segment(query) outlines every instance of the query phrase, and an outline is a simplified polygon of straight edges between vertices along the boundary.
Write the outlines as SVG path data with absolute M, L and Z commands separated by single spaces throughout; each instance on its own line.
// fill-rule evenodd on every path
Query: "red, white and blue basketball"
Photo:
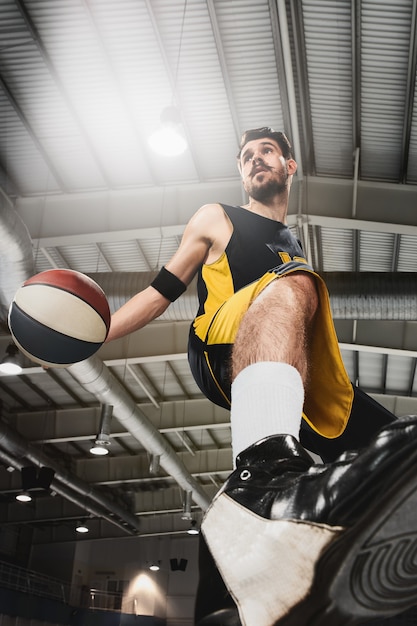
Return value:
M 26 280 L 16 293 L 9 311 L 9 326 L 14 340 L 19 349 L 34 362 L 50 367 L 65 367 L 86 359 L 94 354 L 105 341 L 110 325 L 110 309 L 104 292 L 94 280 L 82 273 L 67 269 L 54 269 L 42 272 Z

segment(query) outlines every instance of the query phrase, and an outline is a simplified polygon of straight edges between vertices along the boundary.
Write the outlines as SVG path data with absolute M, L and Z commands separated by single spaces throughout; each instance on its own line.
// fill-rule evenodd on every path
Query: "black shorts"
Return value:
M 394 415 L 360 389 L 352 386 L 354 395 L 351 411 L 345 428 L 342 434 L 335 438 L 326 438 L 317 432 L 303 419 L 301 424 L 300 439 L 303 446 L 320 456 L 324 462 L 334 461 L 340 454 L 347 450 L 353 450 L 367 446 L 372 438 L 382 427 L 396 419 Z M 207 359 L 204 355 L 205 346 L 191 328 L 189 344 L 189 362 L 197 384 L 209 400 L 223 408 L 230 409 L 230 364 L 232 344 L 210 347 Z M 213 368 L 222 381 L 221 385 L 216 384 L 213 374 Z

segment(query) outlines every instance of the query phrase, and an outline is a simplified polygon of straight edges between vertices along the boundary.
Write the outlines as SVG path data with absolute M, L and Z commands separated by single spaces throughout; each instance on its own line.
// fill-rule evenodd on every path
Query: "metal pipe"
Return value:
M 285 0 L 277 0 L 277 6 L 279 27 L 282 45 L 282 49 L 289 107 L 291 127 L 291 140 L 294 147 L 294 151 L 298 166 L 297 171 L 297 177 L 301 182 L 303 178 L 303 169 L 300 136 L 298 122 L 297 104 L 296 101 L 292 61 L 291 56 L 291 44 L 289 36 L 286 5 Z
M 204 510 L 209 506 L 210 499 L 198 483 L 188 471 L 174 450 L 161 434 L 153 425 L 148 418 L 138 407 L 133 399 L 105 365 L 96 355 L 82 362 L 71 365 L 68 370 L 85 388 L 96 396 L 102 403 L 112 405 L 114 415 L 119 422 L 152 454 L 160 457 L 160 463 L 167 473 L 171 475 L 184 490 L 192 492 L 194 501 Z

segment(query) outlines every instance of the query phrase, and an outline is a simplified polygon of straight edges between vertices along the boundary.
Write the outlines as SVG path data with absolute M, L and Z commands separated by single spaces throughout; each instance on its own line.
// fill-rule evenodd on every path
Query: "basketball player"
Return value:
M 185 289 L 197 272 L 200 308 L 190 330 L 189 361 L 196 382 L 210 400 L 231 410 L 232 445 L 236 468 L 210 506 L 201 527 L 213 558 L 236 604 L 229 603 L 212 571 L 201 578 L 196 615 L 198 626 L 259 626 L 361 623 L 366 620 L 396 614 L 417 603 L 417 566 L 409 561 L 405 544 L 415 536 L 417 517 L 413 509 L 417 502 L 417 417 L 398 420 L 350 383 L 343 365 L 331 316 L 328 293 L 322 280 L 307 263 L 299 243 L 285 224 L 291 183 L 297 167 L 286 135 L 267 127 L 248 131 L 243 135 L 238 156 L 238 166 L 249 201 L 242 208 L 212 203 L 204 206 L 190 219 L 178 250 L 149 287 L 135 296 L 113 315 L 108 341 L 135 331 L 160 315 Z M 305 448 L 319 454 L 326 463 L 315 465 Z M 338 456 L 341 451 L 360 448 L 364 450 Z M 210 559 L 202 546 L 203 560 Z

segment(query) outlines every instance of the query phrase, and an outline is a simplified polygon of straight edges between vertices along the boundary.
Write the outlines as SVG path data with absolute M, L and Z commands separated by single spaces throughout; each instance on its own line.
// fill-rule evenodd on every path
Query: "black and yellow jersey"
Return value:
M 234 293 L 259 278 L 268 271 L 284 263 L 295 259 L 305 262 L 303 252 L 299 242 L 286 225 L 269 218 L 261 216 L 239 206 L 232 206 L 221 204 L 222 208 L 228 216 L 233 226 L 233 232 L 225 250 L 218 260 L 211 264 L 204 264 L 199 271 L 197 287 L 199 302 L 199 309 L 196 317 L 214 312 Z

